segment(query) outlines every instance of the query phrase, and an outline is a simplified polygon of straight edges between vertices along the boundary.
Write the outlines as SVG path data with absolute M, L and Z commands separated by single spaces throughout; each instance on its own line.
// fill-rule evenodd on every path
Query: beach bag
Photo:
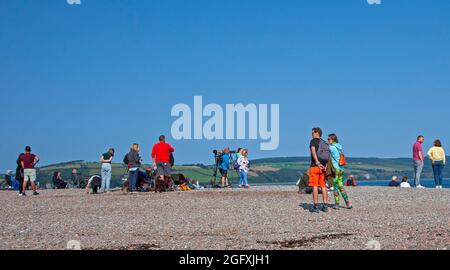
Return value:
M 341 152 L 339 160 L 339 166 L 342 166 L 343 167 L 347 165 L 346 157 L 345 157 L 344 153 Z
M 331 156 L 330 147 L 328 143 L 327 143 L 322 139 L 320 139 L 320 141 L 317 153 L 318 158 L 320 163 L 325 164 L 330 160 L 330 154 Z
M 175 164 L 175 161 L 173 153 L 170 153 L 169 159 L 170 157 L 170 164 L 172 168 Z

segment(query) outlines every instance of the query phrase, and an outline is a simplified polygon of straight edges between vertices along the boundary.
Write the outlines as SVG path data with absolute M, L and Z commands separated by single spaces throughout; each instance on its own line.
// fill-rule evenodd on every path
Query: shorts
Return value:
M 157 165 L 157 175 L 160 176 L 171 176 L 172 170 L 171 164 L 169 163 L 158 162 L 156 165 Z
M 25 169 L 24 172 L 24 181 L 28 182 L 28 181 L 32 182 L 36 182 L 36 170 L 34 169 Z
M 319 187 L 326 188 L 325 175 L 327 173 L 320 169 L 320 167 L 316 166 L 310 168 L 310 172 L 309 185 L 311 187 Z
M 219 171 L 222 176 L 223 177 L 227 177 L 228 175 L 228 170 L 220 169 L 219 170 Z

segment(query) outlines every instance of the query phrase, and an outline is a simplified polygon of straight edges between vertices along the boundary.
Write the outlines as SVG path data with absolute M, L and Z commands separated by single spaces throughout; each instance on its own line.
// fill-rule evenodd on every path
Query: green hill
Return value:
M 309 157 L 284 157 L 276 158 L 259 159 L 251 161 L 251 172 L 249 178 L 250 183 L 291 183 L 296 181 L 308 168 L 310 164 Z M 393 175 L 413 177 L 413 172 L 412 161 L 408 158 L 383 159 L 377 158 L 348 158 L 348 164 L 346 172 L 346 176 L 353 174 L 359 180 L 381 180 L 390 179 Z M 61 171 L 64 180 L 70 179 L 72 169 L 76 169 L 86 178 L 95 174 L 100 174 L 100 164 L 94 162 L 73 161 L 45 166 L 38 169 L 38 178 L 42 186 L 51 183 L 52 176 L 55 171 Z M 174 167 L 175 172 L 182 173 L 192 179 L 197 180 L 204 184 L 210 183 L 214 172 L 214 166 L 198 164 L 184 165 Z M 121 186 L 124 177 L 127 178 L 127 171 L 125 166 L 116 162 L 113 166 L 112 186 Z M 427 160 L 424 170 L 423 177 L 429 179 L 433 178 L 431 163 Z M 237 173 L 232 172 L 230 176 L 232 182 L 237 184 L 238 178 Z M 450 177 L 450 169 L 446 168 L 444 174 Z M 142 168 L 147 168 L 151 166 L 146 164 Z M 219 174 L 216 181 L 220 181 Z

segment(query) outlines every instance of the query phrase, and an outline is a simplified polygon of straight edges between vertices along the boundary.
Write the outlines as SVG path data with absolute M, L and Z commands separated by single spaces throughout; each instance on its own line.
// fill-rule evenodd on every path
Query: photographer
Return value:
M 219 165 L 219 170 L 222 176 L 221 181 L 221 187 L 224 188 L 230 187 L 228 179 L 228 172 L 230 167 L 231 161 L 231 152 L 229 147 L 227 147 L 227 148 L 223 150 L 223 154 L 222 155 L 220 159 L 219 157 L 219 161 L 221 161 Z

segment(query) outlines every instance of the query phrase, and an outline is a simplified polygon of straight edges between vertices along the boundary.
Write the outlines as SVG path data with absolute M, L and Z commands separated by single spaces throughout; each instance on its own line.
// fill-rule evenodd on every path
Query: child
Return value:
M 330 134 L 328 137 L 328 142 L 330 146 L 331 157 L 331 161 L 335 171 L 333 180 L 335 204 L 332 208 L 338 211 L 340 202 L 340 196 L 342 195 L 348 209 L 352 209 L 352 206 L 350 202 L 346 191 L 344 188 L 343 180 L 344 170 L 344 166 L 341 166 L 340 163 L 341 154 L 343 154 L 343 147 L 339 144 L 338 137 L 334 134 Z
M 402 183 L 400 185 L 401 188 L 411 188 L 411 186 L 408 181 L 408 177 L 404 176 L 402 179 Z
M 242 149 L 238 160 L 239 167 L 239 171 L 240 179 L 239 188 L 241 188 L 244 186 L 245 188 L 249 188 L 248 179 L 249 165 L 248 154 L 248 150 L 246 149 Z

